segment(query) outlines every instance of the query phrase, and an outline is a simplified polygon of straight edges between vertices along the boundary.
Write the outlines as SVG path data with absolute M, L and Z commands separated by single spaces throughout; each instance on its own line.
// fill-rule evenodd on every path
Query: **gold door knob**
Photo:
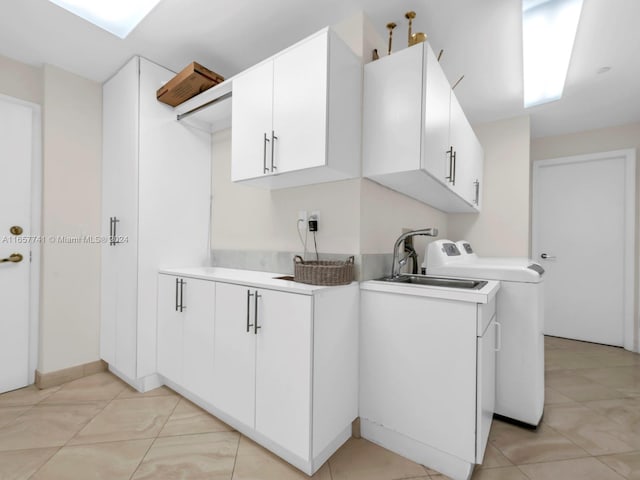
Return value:
M 23 228 L 19 226 L 12 226 L 10 229 L 10 233 L 17 236 L 17 235 L 21 235 L 23 232 Z
M 8 258 L 0 259 L 0 263 L 4 263 L 8 262 L 17 263 L 21 262 L 23 259 L 23 255 L 22 255 L 18 253 L 12 253 Z

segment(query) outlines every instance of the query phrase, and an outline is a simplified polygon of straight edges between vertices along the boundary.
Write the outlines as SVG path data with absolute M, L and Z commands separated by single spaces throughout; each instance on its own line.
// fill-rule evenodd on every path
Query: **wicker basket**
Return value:
M 294 258 L 294 281 L 307 284 L 327 286 L 344 285 L 351 283 L 353 279 L 354 256 L 349 257 L 346 261 L 306 261 L 297 254 Z

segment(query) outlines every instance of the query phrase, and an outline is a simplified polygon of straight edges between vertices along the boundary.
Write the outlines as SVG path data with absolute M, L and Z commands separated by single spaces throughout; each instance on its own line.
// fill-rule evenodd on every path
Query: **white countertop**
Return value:
M 289 275 L 287 274 L 215 267 L 185 267 L 183 268 L 170 268 L 160 269 L 158 273 L 228 283 L 245 285 L 260 288 L 272 289 L 282 291 L 307 295 L 311 295 L 330 288 L 339 288 L 340 286 L 335 287 L 312 285 L 286 280 L 273 278 Z
M 401 283 L 394 283 L 377 280 L 371 280 L 360 283 L 361 290 L 365 290 L 400 294 L 444 299 L 458 301 L 486 304 L 490 302 L 495 296 L 500 287 L 500 281 L 489 280 L 485 286 L 478 290 L 444 287 L 422 285 Z

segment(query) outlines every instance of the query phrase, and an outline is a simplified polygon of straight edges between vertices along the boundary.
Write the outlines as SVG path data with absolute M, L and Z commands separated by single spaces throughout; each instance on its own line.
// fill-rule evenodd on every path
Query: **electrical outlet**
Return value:
M 306 224 L 307 220 L 307 211 L 302 211 L 302 210 L 298 212 L 297 220 Z

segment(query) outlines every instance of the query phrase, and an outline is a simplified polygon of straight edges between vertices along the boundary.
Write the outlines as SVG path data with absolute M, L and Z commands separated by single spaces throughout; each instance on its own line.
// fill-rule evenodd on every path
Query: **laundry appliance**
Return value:
M 501 342 L 496 361 L 496 415 L 529 426 L 537 427 L 542 417 L 544 404 L 544 338 L 543 334 L 544 312 L 543 280 L 545 271 L 540 265 L 525 257 L 480 257 L 474 251 L 469 242 L 465 241 L 454 242 L 444 239 L 431 242 L 426 248 L 423 272 L 429 275 L 448 276 L 501 281 L 501 288 L 497 295 L 496 314 Z

